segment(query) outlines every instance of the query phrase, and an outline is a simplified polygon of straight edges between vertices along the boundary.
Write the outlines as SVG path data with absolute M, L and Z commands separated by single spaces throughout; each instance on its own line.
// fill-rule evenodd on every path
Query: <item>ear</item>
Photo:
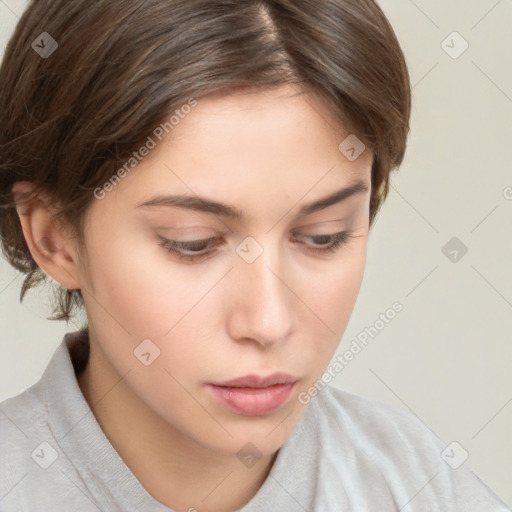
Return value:
M 59 223 L 53 218 L 51 209 L 48 202 L 48 197 L 42 194 L 27 199 L 21 198 L 20 194 L 30 193 L 34 191 L 34 186 L 29 182 L 16 182 L 11 189 L 14 197 L 24 236 L 32 256 L 41 269 L 48 275 L 64 287 L 68 289 L 81 289 L 78 270 L 78 261 L 72 239 Z

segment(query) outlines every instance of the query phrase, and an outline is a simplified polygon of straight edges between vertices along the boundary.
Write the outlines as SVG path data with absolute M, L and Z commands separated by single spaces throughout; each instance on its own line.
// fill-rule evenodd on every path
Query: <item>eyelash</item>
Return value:
M 185 260 L 191 262 L 195 262 L 206 257 L 214 251 L 203 252 L 198 254 L 186 254 L 180 249 L 189 250 L 193 250 L 194 246 L 206 244 L 210 246 L 217 241 L 222 241 L 218 237 L 202 240 L 197 240 L 188 242 L 184 242 L 169 240 L 159 235 L 158 237 L 160 240 L 159 245 L 166 249 L 169 253 L 174 254 L 181 260 Z M 355 238 L 354 232 L 344 231 L 335 234 L 307 235 L 303 237 L 314 239 L 325 238 L 332 241 L 329 245 L 325 247 L 309 248 L 308 251 L 322 255 L 335 253 L 342 247 L 348 243 L 351 238 Z

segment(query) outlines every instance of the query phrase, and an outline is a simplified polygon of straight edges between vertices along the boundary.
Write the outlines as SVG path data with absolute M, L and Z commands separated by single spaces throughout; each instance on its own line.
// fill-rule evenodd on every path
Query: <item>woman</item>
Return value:
M 348 323 L 364 273 L 368 232 L 388 191 L 390 172 L 403 161 L 411 104 L 409 76 L 398 41 L 384 14 L 372 0 L 223 0 L 39 1 L 30 4 L 8 45 L 0 75 L 1 144 L 0 191 L 5 211 L 0 224 L 3 248 L 11 264 L 26 274 L 22 294 L 48 275 L 58 285 L 54 319 L 67 319 L 82 307 L 88 319 L 82 330 L 66 335 L 38 384 L 2 404 L 2 510 L 244 511 L 426 511 L 505 510 L 464 465 L 455 471 L 440 457 L 445 445 L 415 418 L 393 408 L 319 384 Z

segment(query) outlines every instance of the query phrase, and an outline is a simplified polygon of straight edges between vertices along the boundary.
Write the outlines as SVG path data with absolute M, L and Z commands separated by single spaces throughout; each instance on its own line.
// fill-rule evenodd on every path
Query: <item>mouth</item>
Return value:
M 247 416 L 253 416 L 269 414 L 279 409 L 287 402 L 294 387 L 298 379 L 288 374 L 281 373 L 277 373 L 266 377 L 262 377 L 255 375 L 251 375 L 219 383 L 213 383 L 208 385 L 214 397 L 222 404 L 235 413 Z

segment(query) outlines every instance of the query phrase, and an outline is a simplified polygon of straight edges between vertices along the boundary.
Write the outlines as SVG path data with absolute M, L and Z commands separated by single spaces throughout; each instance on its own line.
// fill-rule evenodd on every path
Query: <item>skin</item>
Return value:
M 372 153 L 368 149 L 352 163 L 337 148 L 350 132 L 329 116 L 329 109 L 316 94 L 287 87 L 247 94 L 233 92 L 202 97 L 189 115 L 133 170 L 101 200 L 95 198 L 87 212 L 84 249 L 64 227 L 53 221 L 44 197 L 18 206 L 23 231 L 35 260 L 47 274 L 68 289 L 82 289 L 90 332 L 91 354 L 86 370 L 78 376 L 79 385 L 97 420 L 110 442 L 147 491 L 163 504 L 182 512 L 194 507 L 201 512 L 233 510 L 244 505 L 259 491 L 279 451 L 308 407 L 297 398 L 323 375 L 348 324 L 363 278 L 367 250 Z M 245 416 L 232 412 L 214 398 L 205 384 L 252 374 L 267 376 L 277 371 L 285 371 L 299 379 L 288 401 L 276 412 L 259 416 Z M 210 214 L 166 207 L 143 209 L 137 205 L 163 192 L 203 196 L 235 206 L 244 213 L 244 220 L 233 220 Z M 194 263 L 181 260 L 159 244 L 158 234 L 171 240 L 190 241 L 220 236 L 224 244 L 205 249 L 213 251 L 207 259 Z M 356 178 L 365 182 L 369 190 L 303 218 L 296 217 L 300 207 L 350 185 Z M 321 240 L 303 237 L 338 233 L 349 229 L 354 235 L 335 252 L 322 255 L 312 251 Z M 146 367 L 134 355 L 134 350 L 147 337 L 160 349 L 160 356 Z M 263 248 L 263 254 L 249 264 L 234 250 L 249 235 Z M 241 463 L 236 453 L 249 441 L 256 445 L 263 457 L 250 469 Z M 16 194 L 31 188 L 29 183 L 18 182 L 13 189 Z

